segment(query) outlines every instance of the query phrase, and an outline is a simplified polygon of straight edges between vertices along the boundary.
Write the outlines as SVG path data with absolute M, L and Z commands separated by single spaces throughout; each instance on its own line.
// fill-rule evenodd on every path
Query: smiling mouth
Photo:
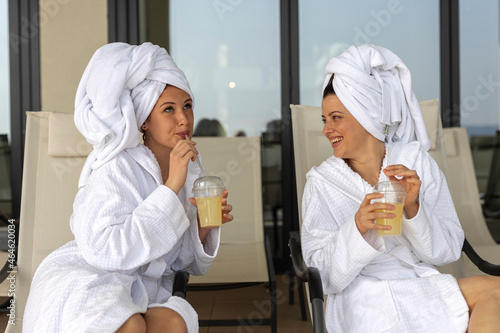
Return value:
M 334 144 L 339 142 L 343 140 L 343 137 L 338 137 L 334 138 L 330 140 L 331 144 Z

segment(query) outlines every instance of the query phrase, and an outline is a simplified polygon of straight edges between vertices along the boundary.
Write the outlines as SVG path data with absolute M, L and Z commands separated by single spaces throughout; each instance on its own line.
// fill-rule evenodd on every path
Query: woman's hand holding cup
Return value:
M 381 199 L 384 195 L 381 193 L 371 193 L 366 195 L 359 209 L 355 215 L 355 222 L 358 229 L 361 235 L 365 235 L 368 231 L 372 229 L 377 230 L 390 230 L 393 228 L 388 225 L 383 225 L 375 223 L 375 219 L 388 218 L 393 218 L 397 215 L 389 211 L 394 211 L 396 207 L 389 203 L 385 203 L 381 202 L 371 203 L 372 200 Z
M 409 169 L 403 165 L 399 164 L 394 165 L 390 165 L 383 170 L 384 174 L 392 181 L 395 181 L 401 184 L 404 188 L 406 195 L 404 203 L 404 209 L 406 213 L 407 218 L 409 219 L 413 218 L 417 214 L 419 207 L 418 197 L 420 189 L 422 183 L 416 171 Z
M 191 203 L 198 208 L 198 220 L 200 240 L 203 242 L 204 239 L 209 230 L 222 224 L 232 221 L 233 217 L 230 213 L 232 210 L 232 206 L 227 203 L 228 191 L 225 189 L 221 179 L 213 176 L 205 176 L 197 179 L 194 184 L 193 187 L 194 198 L 189 199 Z

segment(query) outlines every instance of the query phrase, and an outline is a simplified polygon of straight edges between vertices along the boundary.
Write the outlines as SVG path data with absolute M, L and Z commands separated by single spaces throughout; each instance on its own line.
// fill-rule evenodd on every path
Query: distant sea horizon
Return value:
M 494 136 L 496 135 L 496 131 L 500 129 L 498 125 L 478 126 L 472 126 L 462 125 L 462 127 L 466 127 L 469 138 L 472 136 Z

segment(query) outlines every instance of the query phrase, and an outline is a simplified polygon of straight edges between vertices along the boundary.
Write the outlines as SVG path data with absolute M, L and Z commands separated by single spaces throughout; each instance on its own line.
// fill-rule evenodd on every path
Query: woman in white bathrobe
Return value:
M 49 255 L 37 269 L 32 283 L 23 321 L 23 332 L 166 332 L 198 332 L 197 314 L 186 300 L 171 295 L 173 273 L 178 269 L 197 275 L 204 274 L 215 258 L 219 244 L 220 228 L 207 229 L 199 227 L 194 199 L 190 198 L 193 181 L 201 175 L 201 171 L 194 161 L 198 153 L 192 140 L 194 98 L 186 78 L 165 50 L 149 43 L 136 46 L 120 43 L 111 43 L 97 50 L 84 73 L 77 92 L 75 104 L 75 123 L 78 129 L 94 147 L 83 168 L 70 224 L 76 239 Z M 223 200 L 223 223 L 232 220 L 225 190 Z M 144 136 L 144 144 L 139 143 L 140 130 Z
M 411 89 L 411 78 L 409 70 L 395 54 L 384 48 L 372 45 L 351 47 L 338 57 L 332 58 L 326 67 L 327 76 L 323 87 L 322 118 L 324 125 L 323 133 L 332 144 L 333 156 L 309 171 L 303 197 L 302 249 L 307 265 L 318 268 L 322 278 L 324 290 L 327 295 L 326 324 L 329 332 L 437 332 L 498 332 L 500 327 L 500 278 L 489 276 L 474 277 L 457 280 L 450 275 L 442 274 L 434 267 L 455 261 L 460 257 L 464 236 L 443 173 L 427 152 L 430 146 L 417 100 Z M 395 206 L 385 203 L 371 203 L 373 199 L 383 197 L 381 193 L 373 193 L 372 186 L 387 179 L 400 182 L 405 188 L 404 216 L 401 236 L 379 236 L 376 230 L 387 230 L 392 227 L 375 224 L 375 219 L 396 216 L 391 212 L 379 212 L 375 210 L 394 210 Z

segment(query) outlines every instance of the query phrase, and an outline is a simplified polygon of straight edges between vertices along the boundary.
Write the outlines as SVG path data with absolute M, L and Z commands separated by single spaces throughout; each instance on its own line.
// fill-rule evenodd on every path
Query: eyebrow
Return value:
M 173 102 L 167 101 L 163 103 L 158 107 L 161 107 L 166 104 L 174 105 L 177 103 Z M 191 97 L 190 99 L 189 97 L 188 99 L 184 101 L 184 104 L 188 102 L 189 101 L 193 102 L 192 101 Z
M 330 116 L 335 113 L 338 113 L 343 114 L 341 111 L 335 110 L 333 112 L 332 110 L 329 114 L 328 112 L 328 116 Z M 322 114 L 322 118 L 325 118 L 324 114 L 323 116 Z

